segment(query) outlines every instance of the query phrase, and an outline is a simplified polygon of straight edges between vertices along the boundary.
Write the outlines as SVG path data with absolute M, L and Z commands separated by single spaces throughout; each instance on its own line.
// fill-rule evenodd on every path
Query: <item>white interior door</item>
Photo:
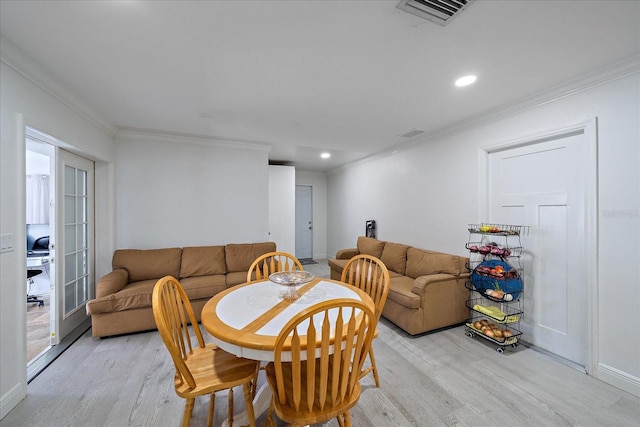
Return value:
M 587 298 L 586 274 L 587 254 L 585 231 L 585 184 L 586 146 L 584 133 L 559 136 L 554 139 L 490 153 L 488 166 L 489 190 L 489 222 L 524 225 L 530 225 L 530 234 L 521 238 L 524 249 L 524 316 L 521 324 L 524 340 L 585 367 L 586 356 Z
M 88 299 L 92 298 L 95 284 L 95 278 L 93 265 L 94 255 L 93 242 L 94 192 L 94 163 L 57 147 L 56 152 L 56 168 L 57 184 L 55 213 L 57 230 L 55 243 L 56 263 L 56 303 L 57 328 L 56 335 L 59 341 L 81 324 L 87 317 L 85 306 Z
M 296 185 L 295 200 L 296 211 L 295 216 L 295 229 L 296 249 L 295 254 L 298 259 L 313 258 L 312 243 L 312 232 L 313 228 L 312 219 L 312 186 Z

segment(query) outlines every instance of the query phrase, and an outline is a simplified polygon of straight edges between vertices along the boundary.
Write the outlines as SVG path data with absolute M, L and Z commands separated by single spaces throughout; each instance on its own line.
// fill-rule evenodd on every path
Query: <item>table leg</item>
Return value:
M 257 390 L 256 395 L 253 401 L 254 411 L 256 419 L 258 418 L 267 411 L 270 405 L 272 395 L 272 391 L 268 383 L 265 383 Z M 237 426 L 245 426 L 250 424 L 246 410 L 241 413 L 233 416 L 233 424 Z M 222 423 L 222 427 L 229 427 L 228 419 Z

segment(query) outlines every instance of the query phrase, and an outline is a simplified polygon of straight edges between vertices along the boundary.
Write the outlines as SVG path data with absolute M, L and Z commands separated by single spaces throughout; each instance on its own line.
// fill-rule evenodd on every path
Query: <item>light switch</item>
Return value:
M 13 247 L 13 242 L 14 238 L 13 234 L 3 234 L 1 235 L 0 236 L 0 252 L 4 253 L 5 252 L 12 252 L 14 248 Z

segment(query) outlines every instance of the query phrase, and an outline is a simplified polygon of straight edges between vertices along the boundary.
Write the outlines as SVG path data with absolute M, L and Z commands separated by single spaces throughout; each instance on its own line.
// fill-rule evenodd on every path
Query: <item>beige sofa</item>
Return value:
M 260 255 L 277 250 L 274 242 L 262 243 L 234 244 L 210 246 L 141 250 L 131 249 L 115 250 L 112 261 L 112 271 L 100 279 L 96 286 L 96 298 L 87 302 L 87 313 L 92 317 L 92 333 L 94 337 L 101 337 L 156 329 L 152 308 L 152 291 L 157 280 L 168 275 L 178 278 L 191 301 L 196 316 L 200 321 L 200 314 L 203 306 L 213 295 L 231 286 L 246 282 L 247 272 L 252 262 Z
M 466 268 L 467 258 L 428 250 L 420 249 L 397 243 L 387 242 L 361 236 L 357 239 L 357 248 L 338 250 L 335 259 L 328 260 L 332 279 L 340 280 L 344 267 L 350 258 L 360 253 L 372 255 L 382 260 L 388 269 L 390 276 L 390 291 L 382 315 L 412 335 L 462 323 L 468 318 L 469 312 L 465 304 L 470 295 L 464 283 L 470 277 Z

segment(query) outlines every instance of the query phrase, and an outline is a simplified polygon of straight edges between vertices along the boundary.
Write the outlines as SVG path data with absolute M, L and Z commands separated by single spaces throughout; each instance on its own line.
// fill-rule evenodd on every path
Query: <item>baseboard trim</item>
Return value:
M 2 419 L 15 407 L 26 397 L 26 384 L 16 384 L 6 393 L 2 397 L 0 400 L 0 420 Z
M 601 363 L 597 364 L 597 371 L 596 378 L 604 382 L 629 393 L 637 397 L 640 397 L 640 378 L 636 377 L 612 367 Z

